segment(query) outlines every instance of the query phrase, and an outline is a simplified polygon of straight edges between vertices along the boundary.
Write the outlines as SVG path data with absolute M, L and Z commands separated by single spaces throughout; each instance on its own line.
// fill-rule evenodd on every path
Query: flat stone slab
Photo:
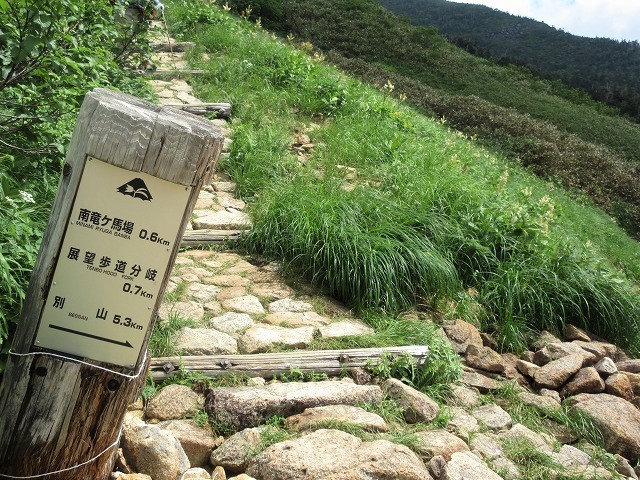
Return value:
M 265 316 L 262 320 L 262 322 L 283 327 L 291 327 L 308 326 L 319 327 L 330 323 L 330 319 L 322 316 L 314 312 L 311 311 L 307 312 L 285 312 L 271 313 Z
M 379 440 L 372 442 L 365 442 L 354 436 L 338 430 L 326 430 L 322 429 L 296 439 L 274 444 L 252 460 L 247 471 L 249 475 L 262 480 L 366 480 L 378 479 L 411 480 L 433 480 L 423 462 L 406 446 L 394 444 L 386 440 Z
M 205 312 L 204 308 L 200 303 L 193 301 L 185 302 L 163 303 L 158 312 L 158 316 L 161 321 L 167 321 L 171 315 L 185 319 L 191 319 L 197 321 L 202 320 Z
M 287 417 L 301 413 L 308 408 L 331 405 L 354 405 L 358 403 L 374 403 L 380 401 L 383 395 L 381 389 L 377 386 L 363 386 L 345 382 L 333 381 L 305 382 L 275 383 L 262 386 L 246 387 L 224 387 L 211 389 L 207 398 L 206 409 L 209 414 L 214 415 L 220 420 L 231 424 L 237 429 L 252 427 L 259 425 L 267 418 L 274 415 L 281 415 Z
M 510 428 L 512 425 L 512 419 L 508 413 L 496 404 L 487 404 L 474 409 L 472 413 L 473 415 L 480 423 L 493 430 L 504 430 Z
M 271 325 L 255 325 L 249 329 L 239 338 L 238 343 L 240 350 L 245 353 L 262 353 L 273 347 L 280 345 L 295 348 L 305 348 L 313 339 L 314 327 L 310 327 L 287 328 Z
M 318 428 L 320 426 L 329 424 L 336 423 L 355 425 L 372 432 L 386 432 L 389 428 L 383 418 L 376 414 L 365 410 L 359 407 L 346 405 L 329 405 L 327 406 L 308 408 L 302 413 L 288 417 L 285 422 L 286 428 L 298 430 L 305 430 Z
M 350 336 L 369 335 L 374 333 L 374 329 L 363 322 L 355 319 L 334 322 L 328 325 L 319 327 L 319 331 L 322 338 L 334 338 Z
M 201 217 L 195 218 L 192 222 L 194 229 L 231 230 L 240 230 L 250 228 L 251 222 L 247 214 L 241 211 L 233 209 L 225 209 L 215 212 L 211 212 Z
M 453 454 L 445 469 L 445 475 L 448 480 L 503 480 L 501 476 L 491 470 L 479 457 L 472 453 L 468 452 L 457 452 Z
M 305 312 L 314 310 L 314 306 L 309 303 L 304 301 L 296 300 L 289 298 L 285 298 L 270 303 L 268 306 L 269 312 Z
M 223 308 L 241 313 L 254 314 L 263 314 L 265 311 L 260 301 L 257 297 L 250 295 L 246 295 L 244 296 L 236 297 L 225 300 L 222 303 Z
M 248 329 L 254 325 L 254 321 L 251 316 L 245 313 L 229 312 L 223 315 L 211 318 L 209 323 L 212 328 L 219 331 L 233 336 Z
M 204 328 L 193 328 L 185 327 L 174 334 L 174 343 L 175 349 L 183 355 L 206 355 L 229 354 L 234 354 L 238 352 L 238 347 L 237 342 L 232 336 L 214 329 Z
M 197 283 L 193 283 L 188 286 L 187 292 L 188 291 L 190 297 L 202 303 L 205 303 L 216 298 L 216 295 L 219 293 L 220 289 L 219 287 L 212 285 L 208 285 Z

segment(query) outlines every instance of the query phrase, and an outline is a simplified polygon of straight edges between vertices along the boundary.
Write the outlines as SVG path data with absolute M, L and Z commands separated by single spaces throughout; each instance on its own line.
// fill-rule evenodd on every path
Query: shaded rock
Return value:
M 225 471 L 233 474 L 242 472 L 246 470 L 248 463 L 253 456 L 253 453 L 262 441 L 262 433 L 269 427 L 258 427 L 245 429 L 232 435 L 219 447 L 212 452 L 210 456 L 210 465 L 223 467 Z
M 618 349 L 615 345 L 609 343 L 597 341 L 588 342 L 576 341 L 571 342 L 577 345 L 584 350 L 594 355 L 596 361 L 600 360 L 606 356 L 608 356 L 612 358 L 616 358 Z
M 493 350 L 497 350 L 498 348 L 498 344 L 494 337 L 491 335 L 485 332 L 480 332 L 481 337 L 483 342 L 483 346 L 490 348 Z
M 210 427 L 201 427 L 192 420 L 172 420 L 159 423 L 158 428 L 170 431 L 179 441 L 192 467 L 202 467 L 208 465 L 210 456 L 213 449 L 219 446 L 222 442 L 222 437 L 213 437 Z
M 432 457 L 429 461 L 427 466 L 429 471 L 433 478 L 437 480 L 441 478 L 444 474 L 446 466 L 446 461 L 444 457 L 440 455 Z
M 630 464 L 628 460 L 621 456 L 617 454 L 614 457 L 618 465 L 615 468 L 616 472 L 626 477 L 636 480 L 639 479 L 633 468 Z
M 182 419 L 193 415 L 204 406 L 204 398 L 187 386 L 183 385 L 172 384 L 165 387 L 154 397 L 150 400 L 145 410 L 146 417 L 162 420 Z
M 607 378 L 605 382 L 605 389 L 606 393 L 617 396 L 629 401 L 633 399 L 634 395 L 631 383 L 626 375 L 622 373 L 615 373 Z
M 258 353 L 263 352 L 275 346 L 282 345 L 295 348 L 305 348 L 313 339 L 314 328 L 310 327 L 286 328 L 273 325 L 254 325 L 245 332 L 238 340 L 238 344 L 241 351 L 247 353 Z
M 493 379 L 481 374 L 477 372 L 467 371 L 463 371 L 460 380 L 461 383 L 469 387 L 473 387 L 477 389 L 482 393 L 486 393 L 492 390 L 497 390 L 500 386 L 499 382 Z
M 556 390 L 544 388 L 541 388 L 538 393 L 542 396 L 545 397 L 549 398 L 553 400 L 558 404 L 560 404 L 562 400 L 559 394 Z
M 119 472 L 112 472 L 110 476 L 111 480 L 152 480 L 152 478 L 145 474 L 136 473 L 132 473 L 128 474 L 123 472 L 117 471 Z
M 285 298 L 270 303 L 268 306 L 269 311 L 274 313 L 279 312 L 304 312 L 311 311 L 314 309 L 313 305 L 307 302 L 296 300 L 291 299 L 293 298 Z
M 605 449 L 610 452 L 619 454 L 633 462 L 637 462 L 640 456 L 640 411 L 626 400 L 609 394 L 588 394 L 584 393 L 572 397 L 568 400 L 572 406 L 590 415 L 603 434 Z
M 237 334 L 253 326 L 255 322 L 253 321 L 252 317 L 245 313 L 229 312 L 223 315 L 214 317 L 210 319 L 210 326 L 216 330 L 231 335 Z
M 640 374 L 640 359 L 631 359 L 629 360 L 621 361 L 616 363 L 617 368 L 619 371 Z
M 606 377 L 606 376 L 618 373 L 618 369 L 614 361 L 609 357 L 605 357 L 599 361 L 595 366 L 596 370 L 602 375 Z
M 550 362 L 569 356 L 578 355 L 582 358 L 583 362 L 582 366 L 592 365 L 597 360 L 595 355 L 586 351 L 574 343 L 570 342 L 563 342 L 559 343 L 553 343 L 549 344 L 542 349 L 536 352 L 534 356 L 534 363 L 542 366 Z
M 333 338 L 350 336 L 369 335 L 374 333 L 374 329 L 363 322 L 355 319 L 350 319 L 331 323 L 325 326 L 320 326 L 319 328 L 320 336 L 324 338 Z
M 469 448 L 465 442 L 456 436 L 444 430 L 429 430 L 427 431 L 420 431 L 415 433 L 417 440 L 415 447 L 416 451 L 422 456 L 427 459 L 437 456 L 443 456 L 446 461 L 450 461 L 455 452 L 469 451 Z
M 483 347 L 483 342 L 478 330 L 475 326 L 462 320 L 456 320 L 455 322 L 444 326 L 445 333 L 451 342 L 454 348 L 458 353 L 463 354 L 465 353 L 469 345 L 474 345 L 478 347 Z
M 520 373 L 517 367 L 518 362 L 522 360 L 512 353 L 506 353 L 501 355 L 502 361 L 504 368 L 503 374 L 507 379 L 514 380 L 522 386 L 526 387 L 530 387 L 529 380 L 527 377 Z
M 574 395 L 580 393 L 599 393 L 605 391 L 605 383 L 600 376 L 594 367 L 587 367 L 579 370 L 571 380 L 566 385 L 563 390 L 563 396 Z
M 571 467 L 587 465 L 591 462 L 591 457 L 586 453 L 570 445 L 563 445 L 558 452 L 552 453 L 552 457 L 561 465 L 564 467 Z
M 423 462 L 407 447 L 382 440 L 371 442 L 364 442 L 358 438 L 338 430 L 319 430 L 302 437 L 272 445 L 251 461 L 246 473 L 262 480 L 356 480 L 383 479 L 406 480 L 432 480 Z
M 368 412 L 361 408 L 353 406 L 343 405 L 329 405 L 325 406 L 305 409 L 303 413 L 291 416 L 286 419 L 285 424 L 286 428 L 291 429 L 300 430 L 313 429 L 324 424 L 335 422 L 350 424 L 358 426 L 367 431 L 376 432 L 383 432 L 388 431 L 388 427 L 383 418 L 374 413 Z
M 530 351 L 525 351 L 520 354 L 520 359 L 530 363 L 534 363 L 534 356 L 535 356 L 534 352 Z
M 536 340 L 532 345 L 535 350 L 539 350 L 545 348 L 548 344 L 555 343 L 561 343 L 560 339 L 551 333 L 547 331 L 542 331 Z
M 365 369 L 361 367 L 356 367 L 350 370 L 350 375 L 356 384 L 361 385 L 365 385 L 372 381 L 372 375 Z
M 569 378 L 580 370 L 583 364 L 583 357 L 579 354 L 572 354 L 550 362 L 543 366 L 535 372 L 534 379 L 537 384 L 544 387 L 556 389 L 564 384 Z
M 238 347 L 237 342 L 234 338 L 227 334 L 211 328 L 196 328 L 184 327 L 173 335 L 175 349 L 183 355 L 204 355 L 233 354 L 238 352 Z
M 468 408 L 472 408 L 478 405 L 480 401 L 480 394 L 476 389 L 454 384 L 450 385 L 451 391 L 450 399 L 449 403 L 453 405 Z
M 331 322 L 329 318 L 320 315 L 315 312 L 310 311 L 308 312 L 281 312 L 268 314 L 262 321 L 265 323 L 287 327 L 312 326 L 317 328 L 318 327 L 329 324 Z
M 620 372 L 622 373 L 627 377 L 631 385 L 632 390 L 634 394 L 635 395 L 640 396 L 640 374 L 636 374 L 629 372 Z
M 384 392 L 394 399 L 398 405 L 404 409 L 404 417 L 407 423 L 430 422 L 439 414 L 440 407 L 436 402 L 423 393 L 403 383 L 399 380 L 394 378 L 389 378 L 381 385 Z
M 452 455 L 451 459 L 447 465 L 445 471 L 444 480 L 503 480 L 500 476 L 494 472 L 478 457 L 470 452 L 457 452 Z
M 335 381 L 326 381 L 322 382 L 306 382 L 274 383 L 263 386 L 249 387 L 227 387 L 211 389 L 207 398 L 206 411 L 216 417 L 233 425 L 238 429 L 250 427 L 258 425 L 270 416 L 281 415 L 286 417 L 303 412 L 307 408 L 329 405 L 354 405 L 358 403 L 374 403 L 382 400 L 382 390 L 377 386 L 367 386 Z
M 246 295 L 225 300 L 222 303 L 223 308 L 241 313 L 254 314 L 261 314 L 265 312 L 264 308 L 257 297 L 250 295 Z
M 486 371 L 500 373 L 504 372 L 505 368 L 501 355 L 488 347 L 473 345 L 475 344 L 470 344 L 467 349 L 465 359 L 468 365 L 475 368 Z
M 494 404 L 488 404 L 475 408 L 472 412 L 473 416 L 481 423 L 493 430 L 503 430 L 511 427 L 512 423 L 510 415 L 500 407 Z
M 211 479 L 214 480 L 227 480 L 226 472 L 222 466 L 216 466 L 213 471 L 211 475 Z M 236 478 L 240 478 L 238 477 L 233 477 Z
M 566 341 L 572 341 L 576 340 L 588 342 L 592 341 L 589 336 L 585 331 L 574 325 L 570 324 L 566 324 L 564 333 L 564 337 Z

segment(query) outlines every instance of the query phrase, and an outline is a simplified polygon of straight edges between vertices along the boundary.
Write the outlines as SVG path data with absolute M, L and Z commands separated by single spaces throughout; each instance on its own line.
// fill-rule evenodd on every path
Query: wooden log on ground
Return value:
M 201 104 L 187 104 L 172 106 L 171 107 L 197 115 L 204 115 L 208 113 L 216 113 L 217 118 L 229 119 L 231 115 L 231 103 L 203 103 Z
M 133 72 L 153 79 L 162 80 L 169 80 L 179 78 L 188 78 L 194 75 L 198 75 L 206 73 L 205 71 L 200 69 L 177 69 L 159 68 L 156 70 L 149 70 L 139 71 Z
M 396 357 L 406 355 L 413 357 L 420 366 L 425 362 L 429 353 L 428 345 L 336 350 L 302 351 L 239 355 L 164 357 L 152 358 L 149 371 L 156 382 L 170 377 L 180 370 L 195 371 L 207 377 L 216 377 L 230 374 L 256 376 L 267 378 L 290 373 L 293 369 L 306 373 L 324 373 L 328 375 L 337 375 L 355 368 L 378 364 L 384 356 Z
M 181 246 L 189 246 L 191 247 L 215 244 L 221 244 L 236 241 L 240 238 L 241 234 L 245 232 L 244 230 L 190 230 L 185 233 L 182 239 Z

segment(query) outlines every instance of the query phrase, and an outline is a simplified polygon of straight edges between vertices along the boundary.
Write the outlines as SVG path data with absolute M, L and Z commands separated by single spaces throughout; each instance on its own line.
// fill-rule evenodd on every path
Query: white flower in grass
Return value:
M 19 191 L 19 194 L 22 200 L 27 203 L 35 203 L 35 200 L 32 194 L 28 192 L 24 191 Z

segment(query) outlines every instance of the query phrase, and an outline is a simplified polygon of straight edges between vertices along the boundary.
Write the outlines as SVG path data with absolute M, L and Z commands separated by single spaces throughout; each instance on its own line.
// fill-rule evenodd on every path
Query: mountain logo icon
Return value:
M 135 198 L 139 198 L 143 200 L 149 201 L 153 198 L 144 181 L 140 178 L 134 178 L 134 179 L 119 187 L 117 191 L 125 195 L 131 196 Z

